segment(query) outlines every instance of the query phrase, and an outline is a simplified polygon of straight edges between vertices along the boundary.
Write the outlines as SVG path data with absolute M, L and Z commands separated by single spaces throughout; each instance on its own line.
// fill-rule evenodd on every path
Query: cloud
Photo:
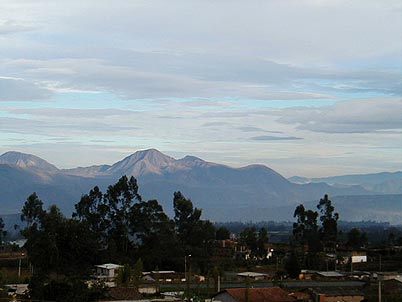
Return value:
M 40 87 L 36 84 L 22 79 L 5 77 L 0 77 L 0 101 L 47 101 L 52 97 L 52 92 L 45 88 Z
M 244 132 L 258 132 L 275 133 L 284 133 L 280 131 L 272 131 L 266 130 L 262 128 L 250 126 L 245 126 L 236 128 Z
M 15 33 L 29 31 L 33 29 L 33 27 L 31 26 L 24 25 L 12 20 L 3 20 L 5 21 L 0 21 L 0 36 L 3 35 L 13 34 Z
M 299 129 L 327 133 L 362 133 L 377 132 L 387 130 L 402 129 L 402 100 L 399 98 L 387 98 L 377 99 L 355 100 L 340 102 L 333 105 L 319 108 L 293 108 L 282 110 L 282 116 L 278 120 L 279 123 L 293 124 Z
M 401 73 L 391 70 L 387 71 L 363 70 L 358 72 L 341 69 L 305 68 L 268 61 L 260 58 L 228 57 L 201 54 L 176 56 L 172 54 L 130 52 L 122 54 L 121 58 L 84 59 L 70 58 L 46 60 L 3 60 L 6 71 L 15 72 L 27 79 L 41 83 L 56 92 L 71 91 L 94 91 L 111 93 L 125 99 L 180 98 L 240 98 L 266 100 L 286 100 L 335 99 L 337 93 L 346 93 L 355 94 L 373 92 L 394 95 L 400 93 Z M 185 102 L 190 106 L 226 106 L 225 102 L 192 99 Z
M 302 140 L 302 138 L 298 137 L 287 137 L 269 136 L 255 136 L 250 138 L 251 140 L 262 141 L 280 141 L 297 140 Z
M 141 116 L 141 113 L 136 111 L 130 110 L 124 110 L 111 108 L 105 109 L 84 109 L 62 108 L 39 108 L 23 109 L 20 108 L 16 109 L 12 109 L 6 110 L 12 114 L 20 114 L 29 115 L 35 117 L 46 117 L 52 119 L 56 118 L 73 119 L 96 119 L 114 117 L 128 117 L 137 118 Z

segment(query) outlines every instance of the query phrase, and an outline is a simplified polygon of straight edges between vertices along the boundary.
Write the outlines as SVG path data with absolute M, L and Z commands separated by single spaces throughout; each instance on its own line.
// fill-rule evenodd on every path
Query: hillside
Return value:
M 168 214 L 172 215 L 172 205 L 173 193 L 179 190 L 199 207 L 203 209 L 205 217 L 218 221 L 243 220 L 280 220 L 292 218 L 292 209 L 298 202 L 317 201 L 325 194 L 332 196 L 372 196 L 374 192 L 357 185 L 332 186 L 324 182 L 302 184 L 292 183 L 275 171 L 263 165 L 252 165 L 240 168 L 235 168 L 205 161 L 197 157 L 189 156 L 179 159 L 175 159 L 154 149 L 137 152 L 111 165 L 94 166 L 63 170 L 58 169 L 53 165 L 35 156 L 12 152 L 0 156 L 0 189 L 3 193 L 0 200 L 3 215 L 15 213 L 20 210 L 27 196 L 35 191 L 47 205 L 55 203 L 67 214 L 72 212 L 74 204 L 79 201 L 81 195 L 87 193 L 93 186 L 98 185 L 104 190 L 108 185 L 113 183 L 122 175 L 134 176 L 138 180 L 140 193 L 144 199 L 156 199 L 161 203 Z M 382 212 L 378 214 L 381 219 L 387 218 Z M 397 210 L 391 207 L 385 210 L 391 212 Z M 381 196 L 386 199 L 387 195 Z

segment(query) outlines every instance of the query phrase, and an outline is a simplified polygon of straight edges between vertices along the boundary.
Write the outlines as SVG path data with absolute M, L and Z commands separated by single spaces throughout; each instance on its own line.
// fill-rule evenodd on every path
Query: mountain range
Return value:
M 187 156 L 178 160 L 153 149 L 136 152 L 112 165 L 102 165 L 69 169 L 60 169 L 37 156 L 11 151 L 0 156 L 0 214 L 19 213 L 26 199 L 32 192 L 36 192 L 46 205 L 55 204 L 66 214 L 71 213 L 81 196 L 97 185 L 104 191 L 108 185 L 115 183 L 120 176 L 124 175 L 137 177 L 140 192 L 144 200 L 157 199 L 169 215 L 173 215 L 173 192 L 179 191 L 192 200 L 195 206 L 203 209 L 203 217 L 217 221 L 291 220 L 295 206 L 300 203 L 317 204 L 319 199 L 328 193 L 337 208 L 342 209 L 340 215 L 351 220 L 367 219 L 393 222 L 402 220 L 402 172 L 380 174 L 376 175 L 345 176 L 333 179 L 310 179 L 299 177 L 287 179 L 268 167 L 261 165 L 251 165 L 239 168 L 208 162 L 193 156 Z M 352 200 L 359 200 L 359 209 L 355 211 L 347 210 L 357 205 Z

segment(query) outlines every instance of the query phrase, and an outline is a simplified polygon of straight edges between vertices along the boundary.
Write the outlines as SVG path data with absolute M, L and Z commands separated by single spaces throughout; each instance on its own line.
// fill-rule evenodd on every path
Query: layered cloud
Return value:
M 386 130 L 393 130 L 402 131 L 402 100 L 399 98 L 381 99 L 377 99 L 355 100 L 336 103 L 335 105 L 321 108 L 298 108 L 286 109 L 286 115 L 279 118 L 279 122 L 297 125 L 297 128 L 316 132 L 335 133 L 357 133 L 378 132 Z
M 92 150 L 117 159 L 140 148 L 154 147 L 173 155 L 191 154 L 207 159 L 237 166 L 257 162 L 273 165 L 280 172 L 310 176 L 321 176 L 339 171 L 350 172 L 399 168 L 401 131 L 401 88 L 400 53 L 401 5 L 399 1 L 343 0 L 335 1 L 293 0 L 243 1 L 182 0 L 130 1 L 118 0 L 114 2 L 89 0 L 50 1 L 3 0 L 0 5 L 3 14 L 0 21 L 0 127 L 1 151 L 7 151 L 11 146 L 44 156 L 45 150 L 57 155 L 55 163 L 62 167 L 75 161 L 80 165 L 94 164 Z
M 37 84 L 32 82 L 17 78 L 4 77 L 0 77 L 0 101 L 45 101 L 49 100 L 52 95 L 51 91 L 45 88 L 41 87 Z

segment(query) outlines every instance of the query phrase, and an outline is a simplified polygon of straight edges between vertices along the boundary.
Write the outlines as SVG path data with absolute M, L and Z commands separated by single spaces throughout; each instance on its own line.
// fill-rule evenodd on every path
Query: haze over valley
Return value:
M 325 194 L 329 194 L 343 220 L 373 220 L 400 223 L 402 216 L 401 208 L 402 192 L 402 172 L 349 176 L 341 176 L 329 179 L 311 180 L 299 177 L 288 179 L 266 166 L 256 164 L 238 168 L 234 168 L 221 164 L 208 162 L 193 156 L 188 156 L 178 159 L 173 158 L 154 149 L 149 149 L 136 152 L 112 165 L 103 165 L 65 169 L 60 169 L 37 156 L 10 151 L 0 156 L 0 188 L 2 192 L 1 200 L 2 214 L 11 214 L 18 213 L 29 194 L 36 191 L 47 207 L 54 203 L 67 214 L 71 213 L 82 195 L 86 193 L 96 185 L 103 189 L 117 181 L 122 175 L 133 176 L 138 179 L 139 191 L 144 200 L 156 199 L 161 203 L 168 214 L 172 215 L 173 192 L 179 191 L 192 200 L 196 206 L 202 209 L 205 217 L 215 221 L 244 221 L 291 220 L 296 204 L 304 203 L 314 208 L 317 201 Z

